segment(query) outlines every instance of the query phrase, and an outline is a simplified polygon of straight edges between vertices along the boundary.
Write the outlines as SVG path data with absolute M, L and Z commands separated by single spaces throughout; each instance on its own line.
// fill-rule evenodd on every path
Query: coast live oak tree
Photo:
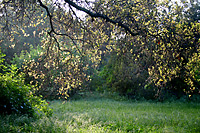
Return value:
M 85 80 L 89 78 L 88 65 L 97 66 L 105 52 L 115 51 L 129 57 L 128 65 L 145 57 L 152 57 L 152 61 L 146 65 L 146 62 L 140 63 L 140 69 L 144 68 L 148 70 L 149 74 L 149 82 L 153 82 L 158 88 L 158 95 L 162 94 L 164 88 L 175 90 L 179 93 L 186 92 L 189 96 L 193 93 L 199 93 L 198 65 L 194 67 L 194 64 L 199 62 L 199 22 L 193 19 L 188 23 L 188 16 L 191 12 L 190 3 L 196 3 L 194 2 L 187 3 L 183 0 L 183 4 L 172 4 L 172 2 L 166 0 L 160 1 L 156 0 L 114 1 L 108 0 L 90 1 L 54 0 L 50 1 L 34 0 L 3 0 L 0 7 L 1 25 L 1 43 L 5 40 L 16 41 L 15 32 L 21 30 L 24 36 L 28 36 L 25 29 L 30 26 L 38 28 L 32 35 L 36 34 L 41 37 L 41 42 L 45 51 L 40 54 L 37 59 L 27 61 L 26 70 L 29 75 L 33 76 L 36 81 L 39 85 L 38 92 L 47 86 L 55 88 L 59 88 L 60 94 L 67 95 L 68 88 L 79 88 Z M 85 13 L 83 17 L 79 13 Z M 43 24 L 40 28 L 36 26 Z M 196 12 L 200 12 L 197 8 Z M 37 13 L 42 14 L 36 16 Z M 47 87 L 44 91 L 48 91 Z

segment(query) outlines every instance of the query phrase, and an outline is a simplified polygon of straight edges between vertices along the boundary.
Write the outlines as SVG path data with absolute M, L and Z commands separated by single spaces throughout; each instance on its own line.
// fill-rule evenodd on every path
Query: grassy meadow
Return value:
M 50 106 L 53 108 L 54 112 L 53 116 L 49 117 L 44 116 L 39 119 L 28 118 L 27 116 L 20 116 L 12 115 L 4 117 L 2 115 L 0 118 L 0 132 L 36 132 L 43 133 L 56 132 L 60 133 L 61 132 L 93 133 L 114 132 L 112 133 L 120 132 L 118 133 L 135 132 L 179 132 L 183 133 L 194 132 L 200 132 L 200 104 L 196 103 L 189 103 L 175 102 L 171 103 L 165 102 L 165 103 L 145 101 L 141 102 L 124 100 L 120 100 L 105 98 L 84 98 L 84 99 L 65 101 L 50 101 Z

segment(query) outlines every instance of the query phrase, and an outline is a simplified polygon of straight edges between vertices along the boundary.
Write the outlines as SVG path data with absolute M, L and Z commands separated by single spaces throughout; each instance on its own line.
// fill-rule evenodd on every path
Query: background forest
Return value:
M 26 114 L 38 116 L 42 114 L 51 115 L 52 111 L 48 106 L 47 100 L 64 99 L 76 97 L 80 98 L 93 93 L 97 93 L 97 95 L 106 94 L 112 96 L 120 96 L 131 99 L 138 100 L 169 101 L 177 101 L 175 100 L 198 102 L 200 101 L 200 29 L 200 2 L 196 0 L 187 1 L 183 0 L 177 2 L 169 0 L 128 0 L 124 1 L 114 0 L 77 1 L 65 0 L 1 0 L 0 7 L 0 45 L 1 49 L 0 54 L 0 113 L 7 114 L 17 113 L 18 114 Z

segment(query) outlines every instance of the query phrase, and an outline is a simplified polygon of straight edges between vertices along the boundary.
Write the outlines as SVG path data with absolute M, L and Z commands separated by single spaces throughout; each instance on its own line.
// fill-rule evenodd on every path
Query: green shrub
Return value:
M 26 84 L 25 83 L 24 74 L 22 73 L 17 74 L 17 66 L 12 64 L 13 65 L 7 66 L 3 65 L 4 61 L 3 57 L 6 55 L 2 54 L 0 50 L 0 61 L 1 65 L 0 65 L 4 72 L 5 73 L 0 73 L 0 113 L 5 114 L 14 114 L 12 113 L 19 114 L 27 114 L 30 116 L 39 116 L 43 114 L 48 115 L 52 113 L 51 109 L 48 107 L 48 103 L 39 97 L 33 95 L 31 90 L 33 86 Z
M 145 88 L 146 82 L 148 78 L 148 73 L 147 69 L 143 68 L 142 64 L 138 64 L 136 63 L 132 60 L 130 60 L 131 56 L 131 55 L 127 53 L 122 55 L 118 55 L 112 52 L 111 56 L 108 61 L 101 69 L 101 70 L 96 72 L 91 78 L 92 78 L 90 86 L 93 88 L 96 88 L 96 90 L 102 92 L 107 91 L 119 93 L 121 95 L 126 96 L 131 99 L 139 99 L 144 98 L 149 100 L 150 99 L 155 99 L 156 89 L 155 91 L 154 85 L 149 85 L 151 86 Z M 145 62 L 146 59 L 140 59 L 144 62 Z M 148 65 L 150 63 L 146 62 L 148 63 L 143 63 Z

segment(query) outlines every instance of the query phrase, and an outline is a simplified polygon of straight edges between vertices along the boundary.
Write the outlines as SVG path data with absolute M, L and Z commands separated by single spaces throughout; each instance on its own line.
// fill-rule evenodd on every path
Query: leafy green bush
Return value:
M 139 99 L 143 98 L 148 99 L 155 99 L 154 95 L 155 97 L 156 91 L 152 88 L 156 86 L 151 85 L 145 88 L 146 83 L 147 84 L 146 80 L 148 79 L 148 74 L 147 69 L 143 69 L 140 65 L 142 65 L 136 63 L 132 60 L 130 60 L 131 56 L 128 52 L 126 55 L 116 55 L 114 52 L 105 66 L 103 66 L 101 70 L 96 72 L 92 77 L 91 84 L 90 84 L 92 88 L 96 88 L 96 90 L 101 92 L 108 91 L 118 93 L 121 95 L 126 96 L 131 99 Z M 140 59 L 144 62 L 146 60 L 144 59 Z
M 27 85 L 25 83 L 24 75 L 23 73 L 17 74 L 17 70 L 18 72 L 16 65 L 11 64 L 13 65 L 7 66 L 3 65 L 4 59 L 2 58 L 6 55 L 3 54 L 2 55 L 0 50 L 0 60 L 1 65 L 0 65 L 4 72 L 5 73 L 0 73 L 0 113 L 6 114 L 10 114 L 14 113 L 19 114 L 27 114 L 30 116 L 39 116 L 43 114 L 48 115 L 50 115 L 52 112 L 50 108 L 48 107 L 48 103 L 45 101 L 41 99 L 41 97 L 34 96 L 32 93 L 31 88 L 35 86 Z

